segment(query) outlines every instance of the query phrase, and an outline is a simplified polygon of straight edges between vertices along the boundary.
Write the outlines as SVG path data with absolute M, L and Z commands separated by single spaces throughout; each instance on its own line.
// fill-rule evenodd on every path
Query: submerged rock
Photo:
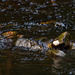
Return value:
M 47 50 L 47 55 L 54 56 L 59 56 L 63 57 L 67 54 L 60 50 L 49 50 L 48 52 Z
M 58 26 L 65 27 L 64 23 L 60 22 L 54 22 L 56 28 L 56 26 Z

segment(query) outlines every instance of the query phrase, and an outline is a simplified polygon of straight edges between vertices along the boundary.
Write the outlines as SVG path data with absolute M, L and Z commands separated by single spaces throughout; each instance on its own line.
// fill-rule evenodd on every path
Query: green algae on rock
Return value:
M 72 37 L 71 37 L 70 33 L 66 32 L 62 33 L 59 37 L 55 38 L 56 41 L 58 38 L 59 44 L 61 44 L 70 45 L 70 41 Z
M 2 34 L 4 37 L 11 38 L 16 36 L 17 34 L 17 32 L 15 31 L 8 31 L 10 32 L 6 32 Z
M 51 48 L 58 47 L 60 48 L 62 45 L 63 48 L 67 48 L 71 46 L 70 43 L 72 42 L 70 42 L 72 37 L 71 37 L 70 33 L 66 32 L 63 32 L 61 35 L 56 38 L 55 38 L 53 42 L 48 44 L 47 47 L 53 49 Z

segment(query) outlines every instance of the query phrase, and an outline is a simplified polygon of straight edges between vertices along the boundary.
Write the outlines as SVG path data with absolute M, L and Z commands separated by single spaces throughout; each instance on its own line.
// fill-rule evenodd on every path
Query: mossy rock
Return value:
M 59 56 L 63 57 L 67 54 L 63 52 L 64 51 L 58 50 L 48 50 L 46 54 L 50 56 Z
M 8 38 L 12 38 L 16 36 L 17 34 L 17 32 L 15 31 L 8 31 L 10 32 L 6 32 L 1 35 Z
M 57 40 L 59 41 L 59 45 L 60 44 L 70 45 L 70 41 L 72 37 L 71 37 L 70 33 L 66 32 L 63 33 L 59 36 L 56 38 L 54 39 Z
M 70 46 L 71 41 L 70 43 L 72 37 L 71 37 L 70 33 L 66 32 L 63 32 L 63 33 L 56 38 L 55 38 L 53 42 L 48 44 L 47 47 L 51 49 L 53 48 L 62 49 L 68 49 L 71 45 Z

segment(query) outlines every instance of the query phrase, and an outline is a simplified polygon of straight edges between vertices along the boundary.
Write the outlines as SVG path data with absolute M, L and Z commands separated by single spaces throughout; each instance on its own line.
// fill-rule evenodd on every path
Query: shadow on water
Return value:
M 15 0 L 11 1 L 7 0 L 3 0 L 1 1 L 0 2 L 0 37 L 3 32 L 10 31 L 17 31 L 19 35 L 20 34 L 24 35 L 25 38 L 31 38 L 36 39 L 40 37 L 46 37 L 49 41 L 49 39 L 54 38 L 63 32 L 66 31 L 70 32 L 73 38 L 71 38 L 75 41 L 75 7 L 75 0 L 67 0 L 69 1 L 63 0 L 64 1 L 56 0 Z M 0 50 L 0 75 L 75 75 L 75 51 L 71 51 L 67 52 L 68 55 L 62 58 L 63 57 L 51 57 L 46 55 L 44 51 L 43 52 L 39 51 L 29 51 L 25 50 L 19 51 L 21 50 L 13 51 L 11 49 L 9 50 Z M 55 28 L 55 22 L 60 22 L 64 24 L 64 27 L 56 26 Z M 1 42 L 0 44 L 1 46 Z

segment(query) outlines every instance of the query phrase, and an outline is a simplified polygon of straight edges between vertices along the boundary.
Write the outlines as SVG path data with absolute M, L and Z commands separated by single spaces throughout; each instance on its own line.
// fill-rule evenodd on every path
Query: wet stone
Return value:
M 61 49 L 69 49 L 71 46 L 70 42 L 71 44 L 71 38 L 72 38 L 70 34 L 71 33 L 65 32 L 63 32 L 63 33 L 56 38 L 55 38 L 53 42 L 48 44 L 47 46 L 50 48 Z
M 1 35 L 8 38 L 10 38 L 14 37 L 18 34 L 17 33 L 16 31 L 8 31 L 10 32 L 6 32 Z
M 48 50 L 47 53 L 47 55 L 54 56 L 58 56 L 63 57 L 67 54 L 66 53 L 60 50 Z
M 28 48 L 32 50 L 38 49 L 41 50 L 43 48 L 37 44 L 34 40 L 31 40 L 23 38 L 19 38 L 16 42 L 15 46 L 18 47 Z
M 58 39 L 60 43 L 61 44 L 65 43 L 70 42 L 72 37 L 71 37 L 70 33 L 66 32 L 63 32 L 60 36 L 55 39 Z

